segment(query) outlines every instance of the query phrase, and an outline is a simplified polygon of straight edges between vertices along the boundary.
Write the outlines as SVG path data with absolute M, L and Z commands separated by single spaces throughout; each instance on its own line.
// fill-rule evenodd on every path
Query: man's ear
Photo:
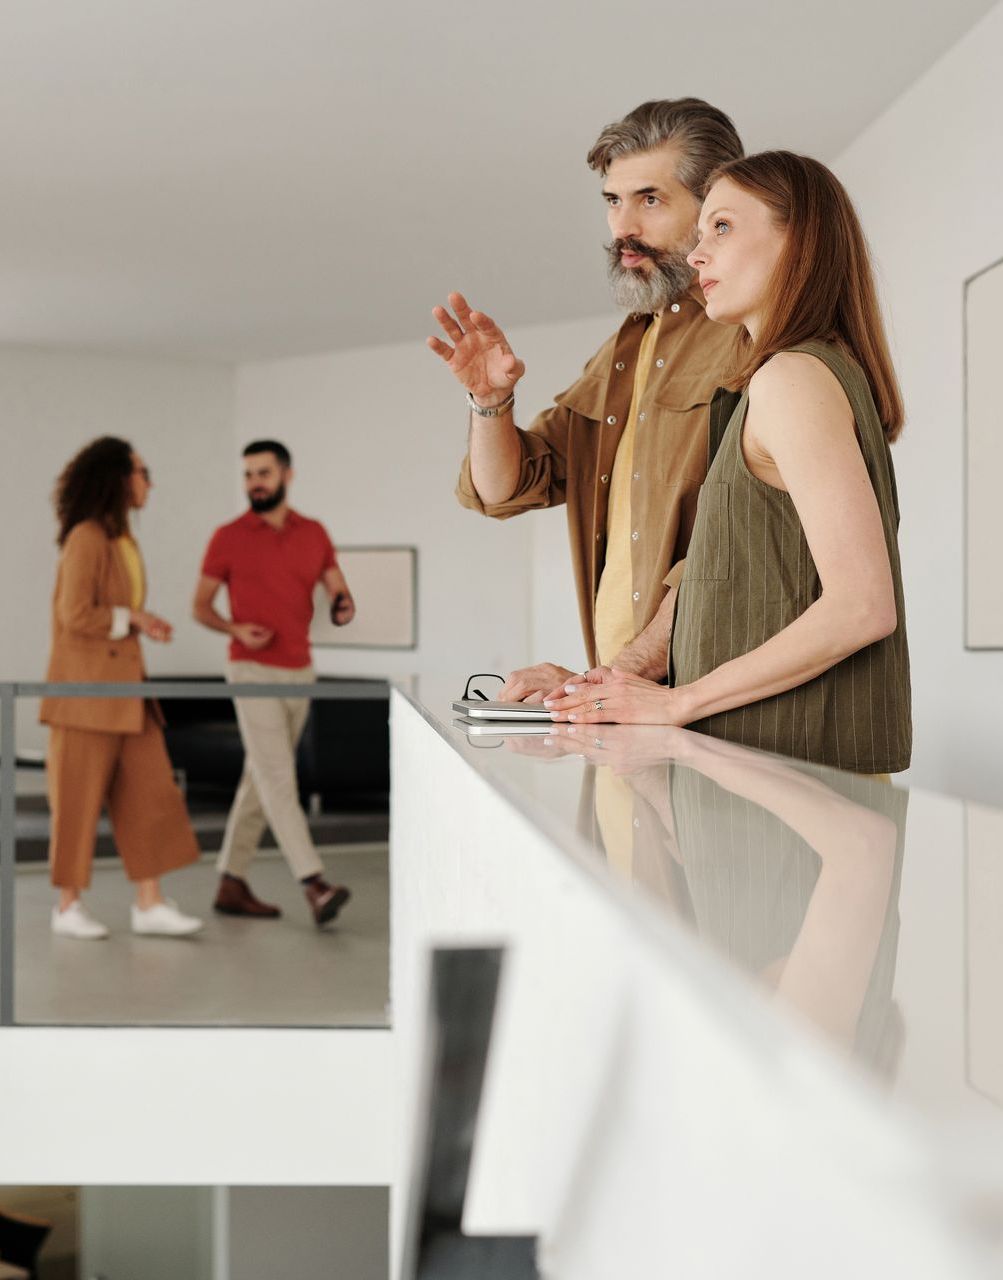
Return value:
M 291 466 L 284 469 L 283 478 L 283 483 L 288 486 L 288 485 L 293 479 L 295 474 L 294 470 Z

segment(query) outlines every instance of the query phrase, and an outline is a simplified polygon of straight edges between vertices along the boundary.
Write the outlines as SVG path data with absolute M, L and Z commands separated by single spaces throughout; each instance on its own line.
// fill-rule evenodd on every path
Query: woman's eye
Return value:
M 718 235 L 720 235 L 730 230 L 730 223 L 720 219 L 714 222 L 714 228 Z

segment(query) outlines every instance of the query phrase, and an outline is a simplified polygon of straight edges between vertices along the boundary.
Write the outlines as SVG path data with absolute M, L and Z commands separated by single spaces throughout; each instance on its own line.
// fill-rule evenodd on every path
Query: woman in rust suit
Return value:
M 203 922 L 182 913 L 160 893 L 159 879 L 164 873 L 194 862 L 200 854 L 165 748 L 159 707 L 149 699 L 49 698 L 42 701 L 41 720 L 52 728 L 47 762 L 51 818 L 50 862 L 52 882 L 61 892 L 51 918 L 54 933 L 80 939 L 104 939 L 109 931 L 82 908 L 81 893 L 90 883 L 98 820 L 103 807 L 108 807 L 118 851 L 137 893 L 131 923 L 135 933 L 183 936 L 200 930 Z M 162 642 L 171 640 L 171 628 L 163 619 L 144 611 L 145 581 L 142 560 L 129 528 L 129 512 L 144 507 L 151 487 L 149 472 L 127 441 L 104 436 L 90 443 L 69 462 L 58 480 L 55 496 L 61 552 L 53 605 L 51 654 L 47 678 L 51 682 L 140 682 L 146 677 L 138 635 Z

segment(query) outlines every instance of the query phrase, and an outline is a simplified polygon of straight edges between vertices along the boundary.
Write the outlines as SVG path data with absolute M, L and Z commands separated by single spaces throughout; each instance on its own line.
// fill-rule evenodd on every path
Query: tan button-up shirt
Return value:
M 658 610 L 673 570 L 685 557 L 696 512 L 697 495 L 708 467 L 708 415 L 711 398 L 734 362 L 737 329 L 708 321 L 697 288 L 664 313 L 638 415 L 631 476 L 632 559 L 635 635 L 645 628 Z M 484 504 L 472 484 L 469 455 L 463 461 L 457 492 L 461 505 L 501 520 L 528 510 L 565 503 L 583 634 L 590 664 L 597 663 L 594 614 L 596 595 L 605 560 L 609 490 L 617 449 L 631 409 L 635 369 L 643 335 L 652 317 L 632 315 L 585 366 L 582 376 L 525 430 L 519 430 L 523 463 L 516 492 L 504 503 Z

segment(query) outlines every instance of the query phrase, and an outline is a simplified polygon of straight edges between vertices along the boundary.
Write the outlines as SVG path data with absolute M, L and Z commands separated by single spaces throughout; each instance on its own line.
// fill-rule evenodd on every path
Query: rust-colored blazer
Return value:
M 51 682 L 137 682 L 145 679 L 145 669 L 138 636 L 132 634 L 117 640 L 110 639 L 114 606 L 131 607 L 132 585 L 126 565 L 116 545 L 97 521 L 84 521 L 74 527 L 66 539 L 59 562 L 52 614 L 52 647 L 46 679 Z M 118 733 L 139 733 L 144 726 L 144 706 L 142 698 L 110 699 L 48 697 L 41 702 L 40 720 L 48 725 Z

